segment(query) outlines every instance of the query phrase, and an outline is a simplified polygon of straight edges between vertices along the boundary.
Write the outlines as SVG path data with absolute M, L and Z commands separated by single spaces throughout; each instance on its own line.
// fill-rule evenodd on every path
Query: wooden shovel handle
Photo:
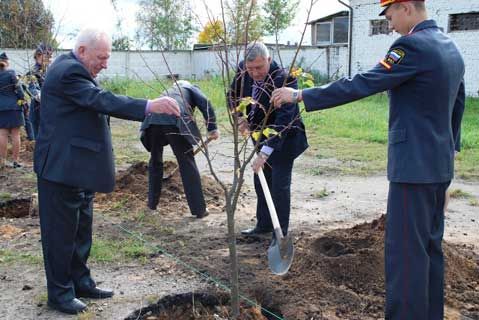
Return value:
M 262 168 L 260 168 L 257 174 L 259 178 L 262 188 L 267 204 L 271 218 L 272 221 L 273 227 L 277 236 L 280 236 L 278 240 L 284 238 L 284 237 L 278 218 L 277 214 L 271 195 L 266 179 L 263 172 Z

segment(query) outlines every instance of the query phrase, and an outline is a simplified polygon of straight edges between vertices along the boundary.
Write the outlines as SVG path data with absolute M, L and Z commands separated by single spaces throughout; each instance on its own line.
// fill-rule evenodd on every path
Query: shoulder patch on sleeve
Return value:
M 391 65 L 394 64 L 400 64 L 400 63 L 404 58 L 406 55 L 406 54 L 403 49 L 395 48 L 393 49 L 391 49 L 387 54 L 384 60 L 386 62 Z
M 389 70 L 393 67 L 390 64 L 383 59 L 384 60 L 382 60 L 378 63 L 381 64 L 385 69 Z

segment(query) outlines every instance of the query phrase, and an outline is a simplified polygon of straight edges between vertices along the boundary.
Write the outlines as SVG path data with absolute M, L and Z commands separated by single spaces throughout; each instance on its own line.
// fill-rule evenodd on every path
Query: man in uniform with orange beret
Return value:
M 434 20 L 428 20 L 424 1 L 394 0 L 381 0 L 382 14 L 389 22 L 390 28 L 402 35 L 392 45 L 384 58 L 373 68 L 350 79 L 344 78 L 330 84 L 315 88 L 300 90 L 285 87 L 275 90 L 272 95 L 272 100 L 276 107 L 286 103 L 303 101 L 307 111 L 319 110 L 338 106 L 388 89 L 390 101 L 388 147 L 388 178 L 390 182 L 388 199 L 385 242 L 386 319 L 435 320 L 444 318 L 444 259 L 441 245 L 444 231 L 444 207 L 446 191 L 453 177 L 455 152 L 460 150 L 460 126 L 464 109 L 465 94 L 463 77 L 465 69 L 463 59 L 455 43 L 443 33 Z

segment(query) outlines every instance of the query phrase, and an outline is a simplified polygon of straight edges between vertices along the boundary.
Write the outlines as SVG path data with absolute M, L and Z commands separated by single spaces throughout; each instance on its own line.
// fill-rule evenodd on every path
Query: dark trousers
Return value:
M 387 213 L 385 245 L 386 306 L 386 320 L 434 320 L 443 319 L 444 313 L 444 261 L 442 247 L 442 243 L 444 228 L 444 212 L 445 194 L 450 182 L 433 184 L 416 184 L 390 183 Z
M 24 126 L 25 128 L 27 139 L 31 141 L 35 139 L 35 135 L 34 133 L 32 124 L 30 119 L 31 115 L 30 113 L 27 117 L 25 110 L 24 112 L 25 126 Z
M 39 127 L 40 121 L 40 103 L 35 101 L 32 101 L 30 108 L 29 120 L 33 131 L 33 136 L 35 140 L 38 136 Z
M 40 218 L 41 236 L 49 301 L 56 303 L 62 303 L 75 298 L 75 290 L 86 290 L 96 287 L 95 283 L 91 277 L 87 263 L 92 243 L 92 214 L 94 193 L 86 190 L 49 181 L 38 177 L 39 212 Z
M 293 158 L 285 158 L 281 159 L 279 156 L 269 161 L 263 166 L 263 171 L 270 190 L 273 201 L 283 233 L 287 234 L 289 226 L 291 190 L 291 183 L 292 171 L 294 160 Z M 257 203 L 256 214 L 257 222 L 256 226 L 258 229 L 269 230 L 273 230 L 270 214 L 264 194 L 257 173 L 254 176 L 254 184 L 257 197 Z
M 177 160 L 186 198 L 191 212 L 194 215 L 203 214 L 206 209 L 206 205 L 202 189 L 201 178 L 193 154 L 193 147 L 184 136 L 180 135 L 177 126 L 157 125 L 152 125 L 145 131 L 151 144 L 151 154 L 149 164 L 149 181 L 148 208 L 155 209 L 158 204 L 162 188 L 163 168 L 163 150 L 165 143 L 170 145 Z

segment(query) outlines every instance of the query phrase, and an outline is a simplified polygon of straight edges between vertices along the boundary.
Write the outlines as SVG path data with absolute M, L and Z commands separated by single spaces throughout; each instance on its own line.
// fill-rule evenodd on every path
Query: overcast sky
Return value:
M 79 30 L 88 27 L 96 27 L 104 30 L 113 35 L 125 34 L 133 38 L 137 26 L 135 19 L 139 8 L 139 0 L 116 0 L 116 11 L 110 0 L 42 0 L 47 8 L 52 11 L 56 22 L 57 38 L 62 48 L 68 49 L 72 47 L 74 39 Z M 281 34 L 280 39 L 281 44 L 289 41 L 292 43 L 299 42 L 301 34 L 307 15 L 307 10 L 309 6 L 310 0 L 300 0 L 300 4 L 297 11 L 291 27 Z M 318 0 L 313 9 L 310 20 L 331 14 L 344 8 L 337 0 Z M 203 0 L 192 0 L 193 11 L 196 15 L 195 22 L 198 26 L 203 25 L 208 21 L 208 17 Z M 220 0 L 207 0 L 208 5 L 210 10 L 216 17 L 220 16 Z M 304 44 L 310 44 L 310 37 L 308 32 L 305 38 Z M 121 23 L 121 30 L 117 30 L 117 24 L 120 19 Z M 270 42 L 274 42 L 273 38 L 266 38 L 265 41 Z M 197 34 L 193 36 L 196 38 Z

